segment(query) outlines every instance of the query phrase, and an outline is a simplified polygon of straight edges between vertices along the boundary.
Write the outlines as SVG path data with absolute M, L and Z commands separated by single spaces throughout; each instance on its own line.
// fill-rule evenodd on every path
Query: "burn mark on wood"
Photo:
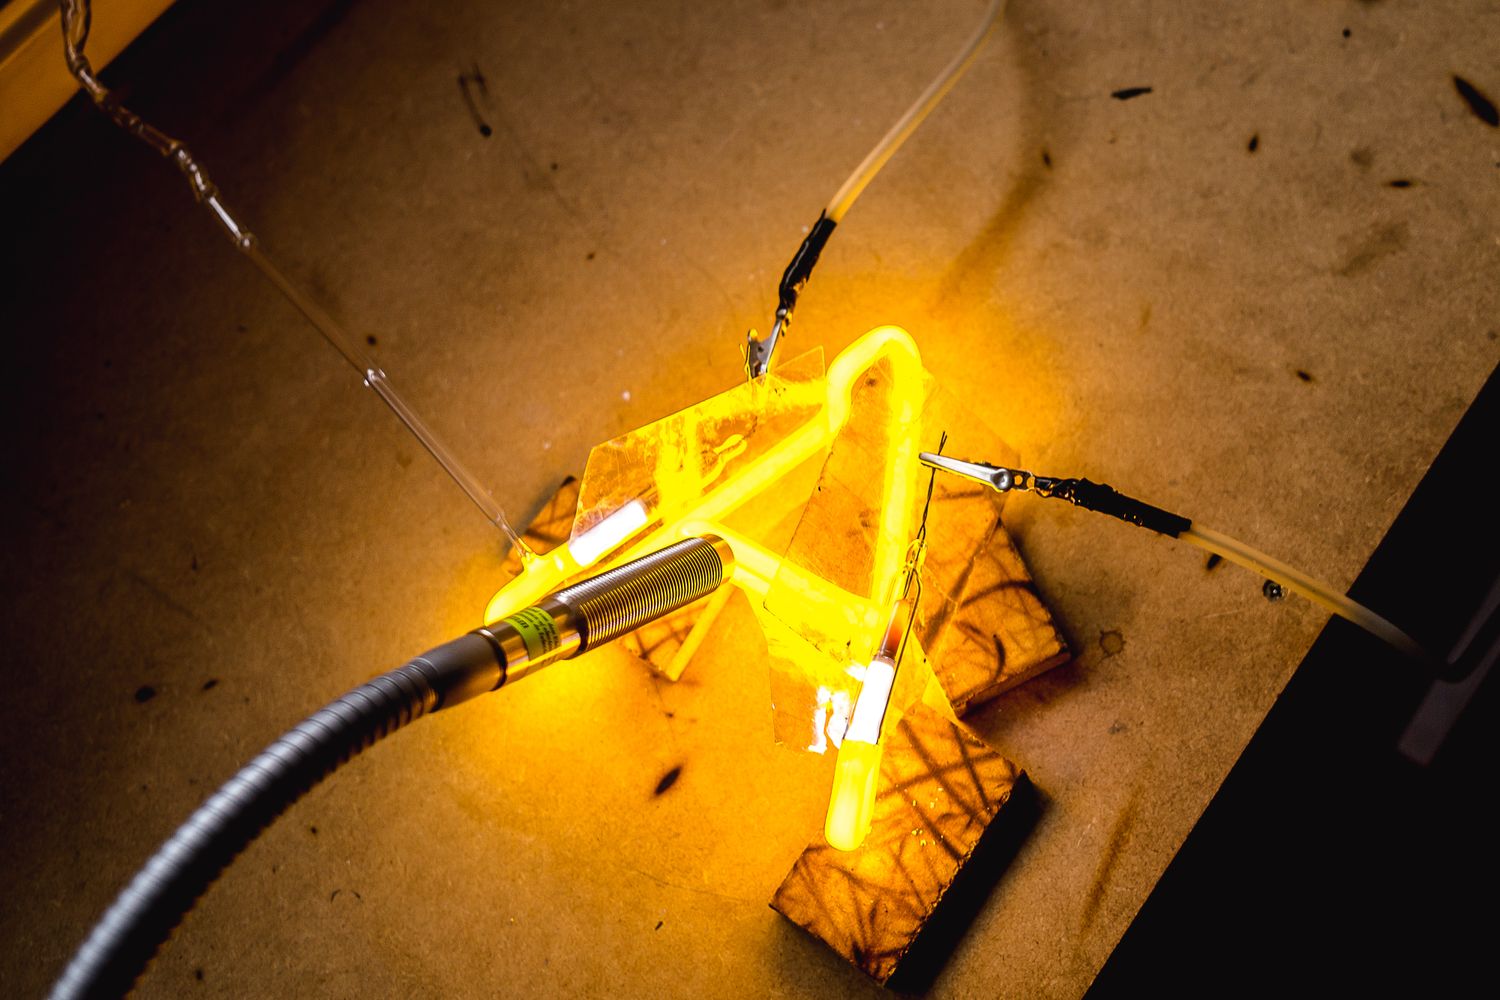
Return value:
M 1248 140 L 1247 147 L 1247 151 L 1252 154 L 1257 152 L 1260 142 L 1258 133 L 1256 133 Z
M 1006 654 L 1004 645 L 999 635 L 992 633 L 991 638 L 993 640 L 996 657 L 996 663 L 999 670 L 1003 673 L 1006 660 Z
M 219 684 L 219 680 L 216 678 L 210 678 L 203 683 L 201 690 L 205 692 L 212 690 Z
M 469 72 L 460 72 L 457 78 L 462 98 L 474 124 L 482 137 L 489 138 L 494 132 L 481 113 L 474 95 L 476 91 L 480 97 L 488 101 L 487 80 L 476 63 Z
M 1140 96 L 1152 93 L 1153 89 L 1151 86 L 1137 86 L 1119 89 L 1112 92 L 1111 96 L 1115 99 L 1122 101 L 1130 100 Z
M 682 765 L 678 765 L 666 772 L 659 781 L 656 786 L 653 794 L 656 796 L 661 796 L 676 784 L 681 774 L 682 770 Z
M 1128 841 L 1135 819 L 1137 804 L 1133 797 L 1118 817 L 1103 850 L 1092 884 L 1086 896 L 1080 926 L 1086 930 L 1096 917 L 1110 879 L 1119 859 L 1123 847 Z
M 1314 377 L 1308 372 L 1298 368 L 1295 372 L 1296 377 L 1301 381 L 1305 383 L 1310 383 L 1314 381 Z
M 1456 90 L 1465 101 L 1472 112 L 1481 120 L 1492 127 L 1500 127 L 1500 113 L 1493 102 L 1470 82 L 1455 73 L 1452 78 Z
M 1405 247 L 1408 237 L 1408 226 L 1403 222 L 1375 228 L 1334 272 L 1341 277 L 1353 277 L 1369 269 L 1381 259 L 1396 253 Z
M 1205 569 L 1211 572 L 1220 566 L 1223 561 L 1222 557 L 1216 553 L 1211 553 L 1206 560 Z
M 1404 189 L 1412 187 L 1414 182 L 1408 179 L 1401 178 L 1392 180 L 1388 182 L 1387 186 L 1398 189 Z

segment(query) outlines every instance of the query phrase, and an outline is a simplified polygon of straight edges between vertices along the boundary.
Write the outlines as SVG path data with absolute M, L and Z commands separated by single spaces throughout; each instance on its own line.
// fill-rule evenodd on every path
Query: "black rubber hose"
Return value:
M 220 873 L 272 821 L 327 775 L 375 742 L 428 713 L 500 686 L 505 671 L 489 640 L 470 633 L 358 687 L 324 707 L 278 739 L 222 786 L 167 840 L 101 918 L 53 988 L 53 1000 L 122 996 L 129 991 L 167 937 Z

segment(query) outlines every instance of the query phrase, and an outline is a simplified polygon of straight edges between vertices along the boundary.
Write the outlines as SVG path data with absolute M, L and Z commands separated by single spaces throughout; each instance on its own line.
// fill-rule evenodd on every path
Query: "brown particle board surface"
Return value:
M 1455 72 L 1497 101 L 1496 10 L 1480 0 L 1249 4 L 1015 2 L 999 38 L 842 221 L 801 299 L 787 350 L 838 349 L 878 324 L 911 329 L 928 369 L 1038 471 L 1105 481 L 1348 586 L 1500 356 L 1498 135 L 1453 88 Z M 981 1 L 484 4 L 274 3 L 244 9 L 180 0 L 106 71 L 139 112 L 186 139 L 271 254 L 373 351 L 405 394 L 520 520 L 599 442 L 713 394 L 739 379 L 744 330 L 769 325 L 779 273 L 829 195 L 973 29 Z M 201 216 L 176 173 L 75 100 L 0 166 L 0 216 L 6 220 L 0 618 L 7 696 L 0 708 L 0 812 L 12 889 L 0 899 L 0 979 L 7 993 L 39 996 L 121 885 L 205 795 L 281 731 L 352 685 L 476 624 L 502 577 L 500 539 L 352 373 Z M 323 995 L 809 997 L 877 995 L 877 987 L 764 905 L 820 821 L 831 762 L 772 745 L 765 664 L 727 651 L 757 639 L 750 611 L 732 600 L 717 627 L 732 638 L 667 685 L 620 650 L 576 660 L 398 734 L 309 794 L 234 864 L 174 936 L 140 987 L 142 997 Z M 1025 766 L 1047 806 L 929 994 L 1078 997 L 1093 978 L 1325 621 L 1304 601 L 1264 602 L 1255 578 L 1132 527 L 1021 497 L 1006 507 L 1007 525 L 1077 658 L 987 702 L 970 720 L 978 736 Z

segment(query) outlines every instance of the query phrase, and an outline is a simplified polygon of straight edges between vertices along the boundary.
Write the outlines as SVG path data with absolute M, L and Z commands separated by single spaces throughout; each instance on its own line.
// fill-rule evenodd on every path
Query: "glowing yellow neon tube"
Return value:
M 684 535 L 687 522 L 725 534 L 717 521 L 766 490 L 833 441 L 848 419 L 853 388 L 860 375 L 883 357 L 890 359 L 893 377 L 893 419 L 900 422 L 892 440 L 900 443 L 888 460 L 882 518 L 875 554 L 876 580 L 895 580 L 905 550 L 917 459 L 913 426 L 921 407 L 923 373 L 918 349 L 907 331 L 889 325 L 867 333 L 835 358 L 827 373 L 824 405 L 819 418 L 809 420 L 759 459 L 709 490 L 698 503 L 670 524 L 661 523 L 619 555 L 622 560 Z M 563 545 L 531 562 L 521 574 L 492 598 L 485 613 L 488 621 L 530 604 L 589 567 L 569 545 Z M 810 593 L 822 589 L 824 597 L 833 602 L 850 601 L 853 595 L 819 578 L 806 578 Z M 736 570 L 736 582 L 744 581 L 764 600 L 765 589 L 751 583 L 757 575 Z M 608 549 L 591 547 L 582 554 L 598 560 Z M 883 595 L 871 595 L 861 601 L 884 605 Z M 752 553 L 739 556 L 743 536 L 736 545 L 737 558 L 755 561 Z M 639 525 L 639 515 L 630 518 Z
M 518 578 L 494 596 L 485 614 L 489 621 L 503 617 L 507 611 L 534 601 L 636 535 L 621 559 L 668 540 L 712 531 L 727 540 L 736 557 L 734 583 L 763 606 L 774 584 L 786 587 L 797 597 L 805 621 L 844 622 L 849 635 L 869 634 L 880 627 L 880 609 L 889 607 L 908 549 L 916 486 L 919 422 L 923 400 L 923 371 L 918 350 L 910 335 L 896 327 L 881 327 L 865 335 L 840 354 L 828 368 L 823 409 L 756 460 L 705 491 L 701 499 L 673 521 L 650 528 L 654 515 L 643 498 L 631 501 L 567 544 L 529 563 Z M 855 381 L 882 358 L 889 360 L 892 375 L 888 441 L 879 525 L 873 542 L 873 593 L 859 596 L 784 560 L 752 539 L 724 527 L 720 519 L 779 482 L 817 452 L 830 446 L 849 418 Z M 866 669 L 861 692 L 839 750 L 824 832 L 829 843 L 840 850 L 855 850 L 869 833 L 878 791 L 882 728 L 889 710 L 900 643 L 912 609 L 903 600 L 886 619 L 886 631 Z
M 907 623 L 914 609 L 904 600 L 897 603 L 890 616 L 885 634 L 865 673 L 865 678 L 848 727 L 839 748 L 825 825 L 825 840 L 840 851 L 853 851 L 863 843 L 871 828 L 877 795 L 882 749 L 881 738 L 896 677 L 896 665 Z

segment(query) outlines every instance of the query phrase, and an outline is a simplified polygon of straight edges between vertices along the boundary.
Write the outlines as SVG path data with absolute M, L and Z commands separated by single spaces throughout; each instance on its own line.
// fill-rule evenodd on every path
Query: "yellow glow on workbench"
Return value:
M 736 555 L 734 582 L 760 607 L 773 584 L 790 587 L 805 603 L 804 620 L 786 622 L 795 631 L 814 620 L 850 638 L 861 637 L 867 655 L 883 622 L 880 610 L 889 603 L 888 586 L 900 569 L 911 531 L 911 505 L 917 472 L 916 417 L 921 411 L 923 373 L 918 350 L 908 332 L 896 327 L 881 327 L 860 338 L 836 358 L 823 379 L 794 381 L 773 376 L 740 386 L 637 432 L 654 450 L 650 481 L 638 482 L 610 508 L 590 502 L 590 479 L 617 478 L 628 482 L 639 473 L 625 460 L 597 475 L 591 456 L 572 543 L 535 559 L 488 603 L 485 621 L 498 620 L 561 587 L 609 552 L 591 543 L 595 529 L 631 525 L 614 544 L 626 543 L 605 561 L 622 562 L 693 534 L 713 531 L 728 540 Z M 884 358 L 892 366 L 892 453 L 887 456 L 881 521 L 875 536 L 874 579 L 887 587 L 884 593 L 857 594 L 788 564 L 760 540 L 721 523 L 752 500 L 763 497 L 802 464 L 828 448 L 848 420 L 855 383 L 863 373 Z M 768 441 L 762 432 L 752 445 L 760 409 L 774 401 L 779 413 L 796 417 L 779 440 Z M 749 429 L 735 426 L 734 416 L 748 417 Z M 717 439 L 704 432 L 709 429 L 724 431 Z
M 739 386 L 592 450 L 569 542 L 526 564 L 520 575 L 493 597 L 485 621 L 495 621 L 562 586 L 594 564 L 622 562 L 689 535 L 718 534 L 736 554 L 733 582 L 749 597 L 771 652 L 817 692 L 818 705 L 810 708 L 813 739 L 797 745 L 821 753 L 831 741 L 839 750 L 825 826 L 826 841 L 842 851 L 861 845 L 871 826 L 880 773 L 882 724 L 888 710 L 899 716 L 895 664 L 912 607 L 905 600 L 893 604 L 913 537 L 926 376 L 914 340 L 900 327 L 879 327 L 853 343 L 821 375 L 821 360 L 796 359 L 774 374 Z M 881 474 L 878 523 L 865 525 L 869 559 L 868 576 L 848 572 L 837 583 L 803 563 L 820 539 L 794 536 L 784 552 L 767 523 L 793 516 L 816 537 L 820 522 L 806 520 L 811 495 L 785 486 L 792 474 L 831 449 L 852 418 L 856 389 L 874 387 L 885 408 L 864 406 L 854 447 L 880 449 Z M 845 733 L 842 713 L 828 711 L 838 700 L 847 705 L 851 668 L 863 682 Z M 901 698 L 925 697 L 917 672 L 925 663 L 917 653 Z M 768 507 L 772 516 L 752 521 Z
M 733 581 L 750 599 L 774 661 L 819 698 L 819 706 L 794 704 L 784 709 L 796 720 L 804 710 L 815 732 L 795 745 L 822 753 L 830 742 L 840 747 L 825 828 L 830 845 L 853 851 L 869 833 L 879 781 L 881 724 L 888 709 L 900 714 L 894 697 L 896 645 L 889 643 L 895 620 L 908 621 L 910 604 L 892 605 L 913 537 L 919 473 L 918 449 L 927 380 L 916 345 L 903 329 L 883 326 L 852 343 L 821 375 L 821 356 L 814 367 L 797 358 L 776 373 L 738 387 L 593 449 L 585 474 L 570 541 L 526 564 L 520 575 L 491 599 L 485 620 L 495 621 L 565 584 L 593 564 L 619 563 L 689 535 L 718 534 L 736 554 Z M 874 388 L 862 405 L 853 445 L 861 474 L 867 448 L 884 452 L 867 457 L 880 464 L 878 519 L 853 526 L 868 545 L 868 576 L 845 572 L 838 583 L 805 564 L 821 542 L 819 520 L 806 523 L 811 496 L 806 485 L 788 487 L 788 479 L 812 459 L 825 458 L 854 415 L 856 392 Z M 828 711 L 837 700 L 847 704 L 852 665 L 863 682 L 845 736 L 842 713 Z M 795 516 L 799 528 L 784 552 L 771 525 Z M 922 697 L 923 684 L 907 682 L 903 698 Z

